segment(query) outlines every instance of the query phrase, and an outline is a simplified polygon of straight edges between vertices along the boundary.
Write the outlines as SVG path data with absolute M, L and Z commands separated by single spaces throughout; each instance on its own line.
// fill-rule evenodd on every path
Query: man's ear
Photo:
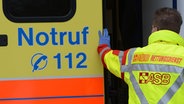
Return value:
M 153 25 L 152 26 L 152 33 L 156 31 L 158 31 L 158 27 Z

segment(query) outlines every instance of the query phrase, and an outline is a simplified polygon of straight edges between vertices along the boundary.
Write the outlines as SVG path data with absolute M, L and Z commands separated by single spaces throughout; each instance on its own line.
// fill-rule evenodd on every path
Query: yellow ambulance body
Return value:
M 103 69 L 96 50 L 98 43 L 98 30 L 102 28 L 102 0 L 70 0 L 70 5 L 71 9 L 60 21 L 59 17 L 37 17 L 32 17 L 28 15 L 26 16 L 16 13 L 14 6 L 10 7 L 10 1 L 16 2 L 16 0 L 1 0 L 0 5 L 1 6 L 0 11 L 0 104 L 93 104 L 104 104 L 104 90 Z M 21 0 L 19 2 L 30 1 L 28 0 Z M 31 0 L 35 2 L 38 0 Z

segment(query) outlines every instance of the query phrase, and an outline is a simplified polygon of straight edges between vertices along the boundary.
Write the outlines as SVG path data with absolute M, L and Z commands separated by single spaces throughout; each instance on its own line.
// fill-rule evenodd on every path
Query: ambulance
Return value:
M 103 28 L 102 21 L 102 0 L 1 0 L 0 3 L 0 72 L 0 104 L 92 104 L 104 104 L 104 89 L 103 68 L 97 52 L 98 38 L 98 30 Z
M 99 56 L 97 52 L 98 40 L 99 40 L 98 31 L 108 27 L 109 34 L 111 38 L 111 48 L 125 50 L 134 47 L 139 47 L 147 45 L 148 37 L 151 31 L 151 27 L 152 17 L 155 10 L 161 7 L 172 7 L 178 9 L 184 18 L 183 0 L 0 0 L 0 80 L 0 104 L 128 104 L 128 89 L 127 84 L 120 79 L 116 77 L 103 67 Z M 180 35 L 184 36 L 184 25 L 182 26 Z

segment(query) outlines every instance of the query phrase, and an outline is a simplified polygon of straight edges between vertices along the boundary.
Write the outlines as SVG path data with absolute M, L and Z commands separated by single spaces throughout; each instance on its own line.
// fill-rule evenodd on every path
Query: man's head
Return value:
M 176 10 L 172 8 L 164 7 L 165 8 L 161 8 L 157 10 L 156 11 L 154 15 L 152 26 L 152 32 L 160 30 L 170 30 L 175 32 L 178 33 L 180 32 L 180 28 L 182 23 L 182 18 L 179 12 Z

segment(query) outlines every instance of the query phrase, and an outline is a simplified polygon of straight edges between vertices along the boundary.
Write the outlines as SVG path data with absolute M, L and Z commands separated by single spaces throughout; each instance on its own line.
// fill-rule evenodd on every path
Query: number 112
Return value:
M 75 56 L 75 59 L 80 59 L 76 65 L 75 64 L 75 68 L 79 68 L 77 69 L 82 68 L 87 68 L 87 65 L 85 63 L 87 59 L 87 57 L 85 53 L 81 52 L 79 54 L 78 52 Z M 74 58 L 73 60 L 73 54 L 72 53 L 68 53 L 65 57 L 64 55 L 64 60 L 68 60 L 68 68 L 71 69 L 72 69 L 74 65 L 73 66 L 73 62 Z M 57 53 L 54 57 L 53 55 L 54 60 L 55 58 L 57 63 L 57 68 L 60 69 L 62 69 L 62 60 L 63 62 L 62 58 L 61 53 Z

